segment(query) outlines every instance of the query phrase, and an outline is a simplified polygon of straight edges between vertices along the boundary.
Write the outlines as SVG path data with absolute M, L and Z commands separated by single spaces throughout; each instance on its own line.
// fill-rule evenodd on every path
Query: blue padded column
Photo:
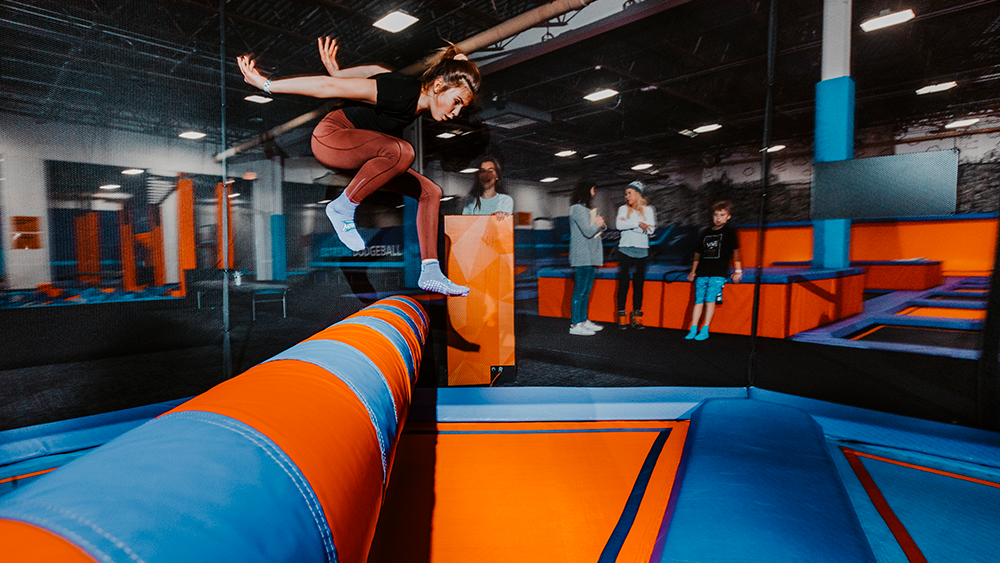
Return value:
M 651 561 L 670 562 L 808 562 L 813 563 L 876 562 L 830 454 L 820 427 L 807 413 L 795 408 L 746 399 L 718 399 L 707 401 L 692 414 L 681 463 Z
M 854 111 L 854 82 L 848 75 L 821 81 L 816 86 L 816 110 L 814 140 L 814 162 L 826 162 L 853 159 Z M 849 267 L 850 223 L 849 218 L 813 221 L 813 252 L 812 267 L 822 269 L 844 269 Z
M 270 216 L 271 222 L 271 243 L 272 265 L 272 279 L 283 281 L 287 279 L 287 253 L 285 244 L 286 236 L 286 224 L 284 215 L 280 214 L 276 214 Z

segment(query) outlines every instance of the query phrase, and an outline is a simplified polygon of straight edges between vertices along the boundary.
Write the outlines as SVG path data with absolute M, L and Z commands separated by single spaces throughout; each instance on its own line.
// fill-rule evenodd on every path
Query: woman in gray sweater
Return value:
M 600 234 L 606 227 L 604 219 L 589 208 L 596 189 L 592 182 L 582 179 L 576 186 L 571 196 L 570 219 L 570 264 L 574 271 L 574 285 L 571 308 L 571 322 L 570 335 L 591 336 L 603 328 L 587 319 L 590 294 L 593 284 L 597 267 L 603 265 L 603 249 Z

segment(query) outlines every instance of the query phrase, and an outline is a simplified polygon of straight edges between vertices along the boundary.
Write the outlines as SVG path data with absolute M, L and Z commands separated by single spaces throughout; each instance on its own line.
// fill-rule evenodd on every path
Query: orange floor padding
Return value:
M 408 424 L 401 439 L 369 562 L 400 561 L 437 563 L 466 562 L 562 562 L 597 561 L 619 522 L 642 467 L 660 430 L 671 430 L 657 461 L 617 561 L 648 561 L 669 498 L 687 430 L 687 421 L 603 421 L 599 422 L 441 423 L 434 425 Z
M 964 319 L 981 320 L 985 319 L 986 313 L 985 309 L 968 309 L 954 308 L 932 307 L 911 307 L 895 313 L 898 315 L 902 315 L 928 317 L 953 318 Z

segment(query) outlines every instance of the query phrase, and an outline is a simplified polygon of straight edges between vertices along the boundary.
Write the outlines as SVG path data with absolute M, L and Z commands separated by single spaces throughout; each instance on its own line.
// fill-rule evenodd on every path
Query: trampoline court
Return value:
M 974 359 L 978 357 L 982 327 L 985 320 L 989 279 L 984 277 L 948 277 L 941 286 L 922 291 L 893 291 L 865 300 L 863 314 L 836 323 L 794 335 L 791 339 L 825 344 L 899 351 Z
M 593 388 L 420 388 L 398 446 L 368 561 L 452 562 L 465 561 L 775 561 L 994 562 L 1000 530 L 1000 439 L 996 434 L 847 407 L 750 388 Z M 175 402 L 4 432 L 0 441 L 0 495 L 6 494 L 174 406 Z

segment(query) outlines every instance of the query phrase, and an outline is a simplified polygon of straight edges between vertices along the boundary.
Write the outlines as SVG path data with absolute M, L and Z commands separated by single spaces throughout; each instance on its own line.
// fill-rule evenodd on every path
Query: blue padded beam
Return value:
M 707 401 L 693 412 L 681 462 L 671 498 L 651 561 L 670 562 L 803 562 L 876 562 L 827 447 L 821 428 L 804 410 L 752 400 L 717 399 Z

